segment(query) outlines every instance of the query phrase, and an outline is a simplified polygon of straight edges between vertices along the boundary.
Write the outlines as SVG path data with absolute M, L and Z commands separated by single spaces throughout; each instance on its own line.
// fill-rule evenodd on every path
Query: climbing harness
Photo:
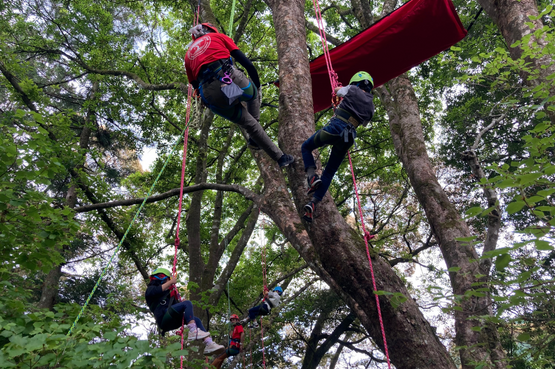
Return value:
M 369 251 L 368 241 L 375 237 L 366 230 L 359 196 L 353 166 L 349 149 L 348 154 L 354 187 L 357 200 L 366 249 L 366 252 L 370 268 L 373 287 L 379 319 L 383 341 L 385 354 L 387 360 L 388 368 L 391 369 L 390 361 L 383 322 L 380 305 L 371 258 Z M 333 93 L 332 102 L 335 108 L 338 105 L 335 94 L 335 89 L 338 85 L 337 75 L 333 69 L 325 35 L 323 28 L 322 16 L 320 10 L 318 0 L 313 0 L 314 8 L 323 46 L 324 57 L 326 61 L 326 65 Z M 341 117 L 341 109 L 337 109 L 336 110 L 336 115 L 338 110 Z

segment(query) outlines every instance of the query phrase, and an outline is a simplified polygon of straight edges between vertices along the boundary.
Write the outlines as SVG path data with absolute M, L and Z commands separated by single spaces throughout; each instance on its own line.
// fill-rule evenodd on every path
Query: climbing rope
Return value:
M 187 148 L 188 144 L 188 134 L 189 132 L 188 127 L 190 116 L 193 91 L 191 84 L 189 84 L 188 87 L 187 108 L 186 113 L 186 128 L 183 135 L 184 143 L 182 161 L 182 166 L 178 212 L 176 226 L 175 246 L 173 266 L 172 273 L 173 277 L 177 277 L 177 255 L 180 244 L 180 240 L 179 236 L 180 230 L 180 225 L 182 210 L 183 195 L 185 171 L 186 171 Z M 182 326 L 177 334 L 181 336 L 181 351 L 184 347 L 184 330 L 185 322 L 183 315 L 182 320 Z M 178 301 L 182 300 L 175 285 L 170 286 L 175 293 Z M 180 359 L 181 369 L 183 369 L 183 357 L 181 354 Z
M 232 38 L 233 30 L 234 16 L 235 10 L 236 0 L 233 0 L 232 5 L 230 16 L 230 18 L 228 30 L 228 34 L 230 38 Z
M 133 218 L 126 231 L 120 241 L 114 252 L 111 256 L 108 263 L 104 268 L 93 289 L 87 299 L 78 315 L 69 330 L 66 336 L 70 336 L 77 323 L 85 310 L 103 278 L 118 252 L 135 222 L 138 216 L 142 210 L 148 199 L 152 193 L 157 183 L 164 171 L 168 163 L 176 149 L 178 144 L 181 142 L 181 135 L 178 140 L 174 143 L 173 147 L 164 164 L 161 170 L 149 190 L 147 194 Z M 188 129 L 187 124 L 183 131 L 183 133 Z
M 263 282 L 264 290 L 263 294 L 266 295 L 265 294 L 268 289 L 267 285 L 266 272 L 266 267 L 265 246 L 265 242 L 263 243 L 261 254 L 262 269 L 263 275 Z M 265 361 L 264 339 L 263 328 L 262 315 L 260 315 L 261 340 L 262 351 L 263 361 L 263 368 L 266 368 Z M 262 232 L 264 232 L 264 224 L 263 222 Z M 263 299 L 263 304 L 265 300 L 265 296 Z M 260 214 L 260 210 L 259 208 L 259 212 Z
M 357 187 L 356 179 L 349 149 L 348 155 L 352 176 L 361 222 L 366 248 L 366 252 L 370 268 L 374 294 L 375 296 L 378 314 L 384 346 L 384 349 L 389 369 L 391 369 L 390 361 L 383 322 L 380 305 L 371 258 L 369 251 L 368 241 L 375 237 L 366 231 L 363 214 Z M 326 38 L 322 17 L 318 0 L 313 0 L 314 8 L 323 47 L 324 55 L 332 89 L 332 103 L 335 107 L 339 102 L 335 95 L 335 88 L 340 86 L 337 75 L 333 69 Z
M 375 297 L 378 314 L 382 335 L 384 345 L 384 349 L 388 365 L 388 368 L 391 368 L 386 338 L 381 311 L 379 299 L 377 292 L 377 288 L 371 258 L 369 251 L 369 246 L 368 241 L 375 237 L 366 230 L 365 226 L 362 208 L 358 192 L 357 185 L 351 158 L 350 151 L 348 151 L 348 155 L 351 171 L 358 207 L 364 238 L 366 248 L 366 252 L 369 264 L 373 286 L 373 290 Z

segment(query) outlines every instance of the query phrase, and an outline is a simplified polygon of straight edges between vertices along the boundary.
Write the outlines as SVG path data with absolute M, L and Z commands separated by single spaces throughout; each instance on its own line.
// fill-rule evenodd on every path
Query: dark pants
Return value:
M 329 159 L 321 178 L 322 182 L 318 189 L 313 194 L 315 199 L 322 200 L 331 183 L 334 176 L 346 155 L 348 150 L 353 144 L 356 133 L 350 124 L 343 121 L 337 118 L 332 118 L 326 126 L 319 130 L 302 144 L 302 154 L 305 170 L 311 167 L 316 169 L 316 166 L 312 151 L 320 147 L 331 144 L 332 148 Z M 353 134 L 348 134 L 350 130 Z
M 206 331 L 203 325 L 201 320 L 193 315 L 193 306 L 191 302 L 187 300 L 179 303 L 173 304 L 166 312 L 159 327 L 164 331 L 168 331 L 180 328 L 182 325 L 183 319 L 184 317 L 184 323 L 187 324 L 192 320 L 194 320 L 198 328 L 203 331 Z
M 261 305 L 256 306 L 248 310 L 250 320 L 254 320 L 257 316 L 262 315 L 267 315 L 269 314 L 269 310 L 265 304 L 261 304 Z
M 233 356 L 235 356 L 239 354 L 239 349 L 232 347 L 231 347 L 226 350 L 226 352 L 221 355 L 214 360 L 211 365 L 218 369 L 220 369 L 222 365 L 226 358 Z
M 243 73 L 234 67 L 232 67 L 231 74 L 231 79 L 244 91 L 243 95 L 230 105 L 229 100 L 221 90 L 222 82 L 216 78 L 211 81 L 200 86 L 200 90 L 201 96 L 205 104 L 215 113 L 245 129 L 248 134 L 273 160 L 277 161 L 282 157 L 283 153 L 273 142 L 259 123 L 260 113 L 260 100 L 257 88 Z M 219 71 L 218 76 L 223 76 L 223 72 Z

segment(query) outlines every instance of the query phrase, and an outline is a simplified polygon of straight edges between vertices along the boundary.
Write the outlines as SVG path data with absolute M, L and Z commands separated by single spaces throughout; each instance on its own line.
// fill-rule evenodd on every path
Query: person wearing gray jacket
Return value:
M 249 317 L 240 323 L 245 323 L 252 322 L 254 323 L 248 326 L 251 328 L 257 328 L 258 324 L 256 321 L 256 317 L 260 315 L 266 315 L 270 314 L 271 309 L 275 307 L 279 306 L 281 297 L 283 290 L 280 286 L 276 286 L 272 291 L 265 289 L 264 298 L 261 304 L 249 309 Z

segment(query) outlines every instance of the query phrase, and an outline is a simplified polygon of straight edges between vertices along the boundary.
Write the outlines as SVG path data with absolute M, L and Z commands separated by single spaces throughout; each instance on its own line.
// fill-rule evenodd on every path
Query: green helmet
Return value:
M 159 274 L 163 274 L 169 277 L 171 277 L 171 273 L 168 269 L 162 268 L 158 268 L 152 272 L 151 276 L 153 276 Z
M 361 72 L 358 72 L 354 75 L 353 76 L 350 81 L 349 84 L 352 84 L 356 82 L 359 82 L 367 80 L 372 86 L 373 88 L 374 84 L 373 79 L 371 75 L 368 73 L 364 71 L 359 71 Z

